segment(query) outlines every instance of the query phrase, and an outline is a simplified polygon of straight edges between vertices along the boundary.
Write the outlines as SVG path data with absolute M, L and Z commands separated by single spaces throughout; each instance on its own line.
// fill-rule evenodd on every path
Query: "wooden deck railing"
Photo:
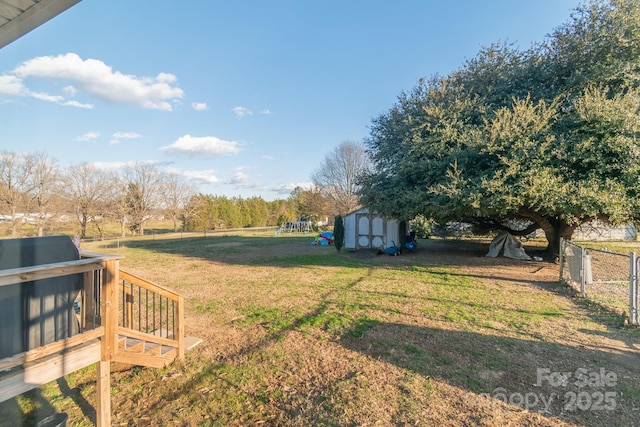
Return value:
M 155 367 L 160 367 L 177 358 L 182 359 L 185 351 L 184 340 L 184 300 L 182 296 L 166 288 L 136 276 L 120 269 L 120 289 L 119 310 L 120 316 L 118 325 L 116 329 L 123 351 L 116 353 L 116 361 Z
M 80 260 L 12 269 L 0 270 L 0 286 L 7 286 L 44 279 L 83 273 L 83 286 L 75 302 L 73 316 L 77 317 L 80 332 L 67 338 L 59 340 L 0 359 L 0 402 L 90 365 L 97 363 L 97 397 L 96 420 L 98 426 L 110 426 L 110 362 L 116 361 L 138 365 L 158 367 L 163 366 L 178 358 L 184 357 L 184 299 L 174 292 L 119 269 L 119 256 L 82 252 Z M 15 324 L 18 329 L 23 324 Z

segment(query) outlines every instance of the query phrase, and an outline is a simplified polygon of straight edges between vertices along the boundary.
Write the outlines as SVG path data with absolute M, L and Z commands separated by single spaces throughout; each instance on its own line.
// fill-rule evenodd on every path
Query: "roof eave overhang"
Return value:
M 81 1 L 82 0 L 41 0 L 25 10 L 0 27 L 0 48 L 4 47 L 44 23 Z

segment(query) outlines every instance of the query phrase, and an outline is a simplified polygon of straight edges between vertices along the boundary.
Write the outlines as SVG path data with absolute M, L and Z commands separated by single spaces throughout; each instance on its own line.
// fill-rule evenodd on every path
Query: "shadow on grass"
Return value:
M 478 332 L 449 330 L 381 321 L 369 318 L 361 318 L 354 321 L 331 343 L 365 356 L 362 363 L 368 360 L 390 364 L 417 375 L 437 388 L 440 382 L 458 389 L 464 409 L 470 412 L 488 405 L 483 396 L 510 404 L 510 409 L 496 407 L 505 414 L 523 409 L 546 416 L 551 426 L 556 418 L 586 426 L 617 425 L 633 425 L 640 410 L 640 389 L 636 383 L 639 372 L 640 353 L 632 350 L 612 352 L 607 349 L 590 348 L 486 334 Z M 293 330 L 304 330 L 307 325 L 317 326 L 322 323 L 327 305 L 321 303 L 314 312 L 293 319 L 289 326 L 278 329 L 261 341 L 225 358 L 226 362 L 202 361 L 200 371 L 175 388 L 163 400 L 148 406 L 149 413 L 168 412 L 167 404 L 194 390 L 225 387 L 216 397 L 222 405 L 235 398 L 251 407 L 268 407 L 263 414 L 253 414 L 260 417 L 268 413 L 285 425 L 293 420 L 300 421 L 299 402 L 308 402 L 302 419 L 309 425 L 339 425 L 343 409 L 341 400 L 332 398 L 330 392 L 360 368 L 356 366 L 328 383 L 319 384 L 299 392 L 280 393 L 287 385 L 258 387 L 259 377 L 249 380 L 246 375 L 255 375 L 255 370 L 243 364 L 254 357 L 269 358 L 269 349 Z M 247 414 L 239 414 L 230 414 L 230 420 Z M 308 345 L 318 346 L 327 345 L 317 341 Z M 607 392 L 608 400 L 600 399 Z M 254 386 L 245 387 L 246 380 Z M 237 409 L 237 402 L 229 406 Z M 498 415 L 495 420 L 505 420 Z M 236 365 L 234 360 L 244 361 Z
M 604 348 L 587 348 L 540 341 L 526 340 L 468 331 L 457 331 L 390 323 L 356 324 L 351 331 L 367 330 L 356 339 L 349 331 L 339 342 L 347 348 L 414 372 L 428 378 L 435 378 L 465 391 L 469 404 L 479 403 L 478 396 L 485 395 L 502 401 L 506 395 L 508 403 L 550 416 L 554 416 L 586 425 L 602 425 L 602 419 L 594 418 L 594 414 L 606 414 L 612 425 L 628 425 L 640 412 L 640 402 L 633 397 L 638 394 L 637 378 L 640 373 L 640 353 L 634 345 L 627 350 Z M 588 393 L 589 402 L 581 401 L 582 408 L 570 408 L 576 397 L 584 392 Z M 608 405 L 596 403 L 596 399 L 607 391 L 613 396 Z M 528 403 L 520 397 L 529 398 Z
M 0 403 L 0 427 L 4 427 L 33 426 L 56 413 L 57 411 L 49 400 L 43 393 L 41 389 L 37 388 L 29 391 L 20 396 L 8 400 Z M 70 388 L 65 378 L 58 378 L 56 382 L 60 390 L 61 398 L 69 398 L 78 406 L 85 417 L 92 423 L 96 424 L 96 411 L 93 405 L 85 399 L 80 388 L 76 387 Z M 46 426 L 50 426 L 49 422 Z
M 465 265 L 471 260 L 492 266 L 513 265 L 537 265 L 531 262 L 504 258 L 484 258 L 490 243 L 486 241 L 458 240 L 426 240 L 418 242 L 418 249 L 413 253 L 408 252 L 396 257 L 391 257 L 376 249 L 361 249 L 357 251 L 350 251 L 343 249 L 339 252 L 332 246 L 317 246 L 312 244 L 315 234 L 300 236 L 288 236 L 284 237 L 231 235 L 166 239 L 124 240 L 116 243 L 110 242 L 98 243 L 90 248 L 94 251 L 105 250 L 118 253 L 130 249 L 142 249 L 160 254 L 177 255 L 231 265 L 275 265 L 281 267 L 345 266 L 351 264 L 371 263 L 390 266 L 397 265 L 401 266 L 413 263 L 430 263 L 445 266 Z
M 327 395 L 335 384 L 317 386 L 305 395 L 277 393 L 284 385 L 262 389 L 254 386 L 249 390 L 242 384 L 254 371 L 247 361 L 268 358 L 274 345 L 285 340 L 290 332 L 301 332 L 310 339 L 309 346 L 322 346 L 327 332 L 333 335 L 332 344 L 366 356 L 364 360 L 381 361 L 415 374 L 427 381 L 431 379 L 454 387 L 460 391 L 467 410 L 474 411 L 474 405 L 486 405 L 485 396 L 511 404 L 511 411 L 524 409 L 547 416 L 551 425 L 557 418 L 587 426 L 628 425 L 636 420 L 640 409 L 640 389 L 636 383 L 640 370 L 640 350 L 631 344 L 627 349 L 600 347 L 586 347 L 582 344 L 549 342 L 542 336 L 511 337 L 488 329 L 464 330 L 466 326 L 451 324 L 453 329 L 447 329 L 381 321 L 386 312 L 379 310 L 371 315 L 336 308 L 335 289 L 324 293 L 312 309 L 305 312 L 287 312 L 264 308 L 251 311 L 243 321 L 261 325 L 267 332 L 262 339 L 238 349 L 235 353 L 225 355 L 224 360 L 203 362 L 201 371 L 174 389 L 171 395 L 149 407 L 150 413 L 166 411 L 165 405 L 192 390 L 205 389 L 221 383 L 238 395 L 237 399 L 250 401 L 255 406 L 265 405 L 282 420 L 301 419 L 295 407 L 301 401 L 310 402 L 303 419 L 309 424 L 338 425 L 342 409 L 339 400 Z M 371 274 L 371 269 L 364 275 L 338 291 L 363 292 L 357 285 Z M 319 330 L 324 331 L 318 340 L 314 338 Z M 333 381 L 349 381 L 346 376 Z M 219 399 L 231 399 L 224 393 Z M 271 369 L 279 369 L 276 361 Z M 612 338 L 605 332 L 601 333 L 606 338 Z
M 21 426 L 33 426 L 38 422 L 56 413 L 56 411 L 49 401 L 42 393 L 41 389 L 33 389 L 23 394 L 21 398 L 23 403 L 21 405 L 16 398 L 10 399 L 4 402 L 0 403 L 0 426 L 12 427 Z
M 592 415 L 607 411 L 607 425 L 628 425 L 630 420 L 637 420 L 640 404 L 628 398 L 639 394 L 635 382 L 640 373 L 640 358 L 637 349 L 629 344 L 628 349 L 590 348 L 571 343 L 560 344 L 545 341 L 544 336 L 510 337 L 498 330 L 464 330 L 465 326 L 452 324 L 452 330 L 382 321 L 384 313 L 364 298 L 363 307 L 377 310 L 373 317 L 336 308 L 336 301 L 331 293 L 339 291 L 367 292 L 354 289 L 364 277 L 320 295 L 318 303 L 307 310 L 295 307 L 288 311 L 278 308 L 257 307 L 245 313 L 245 318 L 238 321 L 261 325 L 267 332 L 262 339 L 245 346 L 217 361 L 200 361 L 201 372 L 176 385 L 165 398 L 148 406 L 149 413 L 169 412 L 168 405 L 193 390 L 206 389 L 219 381 L 250 401 L 261 404 L 278 401 L 277 409 L 286 420 L 300 415 L 291 411 L 287 399 L 300 398 L 278 394 L 272 390 L 247 391 L 238 378 L 228 371 L 235 360 L 242 360 L 235 369 L 247 369 L 241 374 L 249 376 L 253 373 L 243 364 L 253 356 L 267 357 L 270 346 L 285 339 L 290 332 L 301 331 L 312 336 L 317 329 L 337 337 L 332 343 L 361 354 L 372 360 L 380 360 L 426 378 L 432 378 L 457 388 L 470 399 L 472 406 L 480 394 L 496 397 L 497 390 L 504 390 L 506 397 L 535 396 L 538 400 L 527 409 L 553 417 L 560 417 L 586 425 L 603 425 L 602 420 Z M 365 257 L 355 254 L 336 253 L 333 247 L 310 247 L 308 238 L 267 239 L 239 237 L 219 237 L 212 239 L 192 240 L 178 244 L 155 243 L 140 245 L 149 251 L 176 254 L 235 265 L 275 265 L 283 267 L 343 266 L 347 265 L 369 266 L 368 274 L 376 267 L 405 269 L 415 264 L 429 268 L 436 267 L 455 268 L 471 258 L 476 266 L 531 266 L 536 265 L 521 261 L 483 258 L 485 244 L 474 242 L 439 242 L 432 246 L 422 245 L 418 253 L 399 257 L 375 256 Z M 578 394 L 587 390 L 590 399 L 598 399 L 598 393 L 612 392 L 616 408 L 578 411 L 569 408 L 571 393 Z M 549 290 L 558 282 L 518 280 L 509 277 L 452 273 L 445 274 L 529 284 Z M 615 381 L 602 385 L 584 385 L 584 375 L 600 375 L 601 369 L 615 376 Z M 309 424 L 323 423 L 328 412 L 340 410 L 323 401 L 323 408 L 306 415 Z M 437 298 L 440 303 L 461 304 L 465 301 Z M 563 385 L 551 374 L 565 375 L 568 381 Z M 400 293 L 387 293 L 392 297 L 414 298 Z M 492 301 L 483 305 L 482 314 L 494 305 Z M 437 253 L 439 257 L 436 263 L 429 257 Z M 555 311 L 540 315 L 555 316 Z M 314 401 L 318 396 L 303 396 Z M 277 255 L 279 248 L 283 248 L 282 255 Z M 318 341 L 311 345 L 324 345 Z

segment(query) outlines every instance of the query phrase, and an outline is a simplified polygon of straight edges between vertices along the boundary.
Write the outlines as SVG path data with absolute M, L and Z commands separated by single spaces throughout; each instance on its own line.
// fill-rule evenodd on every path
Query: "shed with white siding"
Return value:
M 389 219 L 377 214 L 370 212 L 368 208 L 362 208 L 346 215 L 344 221 L 345 234 L 344 247 L 349 250 L 367 249 L 376 249 L 385 250 L 386 248 L 400 244 L 400 239 L 399 222 L 394 219 Z

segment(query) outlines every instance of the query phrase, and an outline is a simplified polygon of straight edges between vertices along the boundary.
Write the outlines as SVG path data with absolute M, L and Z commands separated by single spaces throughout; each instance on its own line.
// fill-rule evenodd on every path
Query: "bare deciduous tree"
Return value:
M 29 193 L 29 211 L 36 214 L 35 221 L 38 236 L 43 236 L 44 229 L 52 217 L 54 202 L 59 191 L 60 175 L 56 160 L 43 152 L 39 152 L 29 156 L 28 162 L 30 169 L 27 178 Z
M 63 174 L 63 180 L 62 193 L 73 205 L 78 220 L 80 225 L 80 238 L 85 239 L 87 226 L 90 219 L 95 215 L 100 203 L 104 201 L 109 190 L 109 182 L 107 173 L 91 164 L 87 163 L 80 163 L 82 164 L 72 165 L 67 168 Z
M 362 143 L 353 141 L 344 141 L 325 157 L 319 168 L 312 175 L 312 181 L 317 186 L 331 199 L 334 205 L 336 214 L 344 215 L 360 207 L 360 201 L 357 193 L 359 188 L 358 181 L 359 175 L 370 168 L 371 162 Z
M 9 213 L 11 220 L 11 226 L 10 230 L 11 236 L 16 236 L 21 223 L 22 219 L 18 214 L 20 209 L 26 209 L 26 199 L 29 188 L 29 182 L 30 158 L 28 155 L 5 151 L 0 152 L 0 200 L 3 206 L 2 210 Z
M 114 218 L 119 222 L 121 231 L 121 236 L 125 238 L 126 232 L 126 226 L 128 210 L 127 198 L 127 184 L 123 178 L 116 172 L 113 172 L 110 178 L 111 185 L 110 186 L 110 202 L 111 212 Z
M 151 218 L 152 212 L 160 206 L 161 198 L 161 183 L 160 175 L 153 163 L 145 162 L 140 162 L 126 167 L 123 173 L 123 178 L 127 185 L 127 200 L 128 214 L 130 221 L 130 229 L 135 234 L 144 235 L 144 224 Z
M 195 189 L 183 178 L 175 174 L 162 174 L 162 203 L 165 214 L 172 220 L 174 231 L 178 231 L 178 221 L 184 218 L 189 201 L 196 193 Z

